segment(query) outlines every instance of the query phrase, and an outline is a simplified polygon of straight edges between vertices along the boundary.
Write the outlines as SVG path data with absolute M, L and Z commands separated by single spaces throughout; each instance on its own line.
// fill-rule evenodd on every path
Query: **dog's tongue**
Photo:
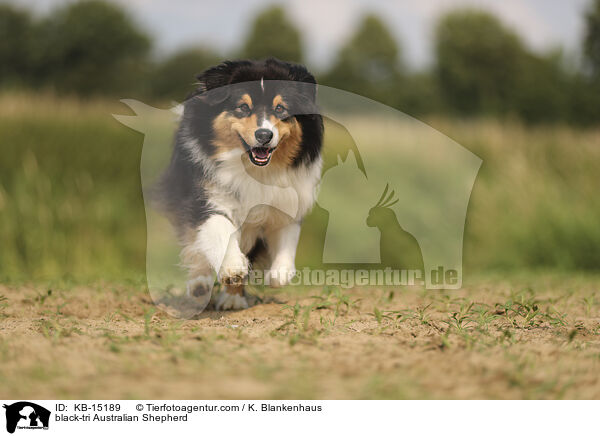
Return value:
M 255 156 L 260 159 L 264 159 L 268 157 L 269 155 L 269 149 L 265 147 L 256 147 L 258 148 L 253 148 L 253 150 L 252 151 Z

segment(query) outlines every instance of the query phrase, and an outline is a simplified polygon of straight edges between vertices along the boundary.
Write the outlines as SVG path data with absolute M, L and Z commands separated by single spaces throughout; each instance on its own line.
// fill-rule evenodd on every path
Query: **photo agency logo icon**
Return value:
M 397 110 L 361 96 L 337 89 L 318 85 L 316 107 L 325 124 L 320 184 L 311 212 L 301 217 L 302 227 L 297 239 L 296 268 L 273 263 L 264 270 L 252 261 L 245 284 L 253 285 L 270 284 L 288 276 L 289 284 L 314 286 L 335 285 L 347 288 L 354 286 L 417 286 L 428 289 L 459 289 L 462 285 L 463 236 L 469 200 L 482 160 L 470 151 L 430 126 Z M 172 229 L 173 217 L 156 207 L 153 197 L 154 188 L 171 163 L 173 135 L 182 119 L 190 121 L 191 114 L 184 112 L 187 102 L 170 110 L 157 109 L 134 100 L 122 100 L 136 115 L 113 115 L 123 124 L 144 134 L 141 164 L 141 173 L 147 222 L 147 281 L 153 301 L 175 316 L 187 318 L 198 314 L 208 305 L 218 268 L 214 268 L 213 275 L 205 276 L 194 270 L 193 261 L 198 244 L 186 244 L 182 251 L 181 240 L 198 232 L 183 234 Z M 275 209 L 294 220 L 306 206 L 306 180 L 315 175 L 306 171 L 295 177 L 264 177 L 260 176 L 276 169 L 275 162 L 261 167 L 246 166 L 242 146 L 226 151 L 240 154 L 239 158 L 215 165 L 203 154 L 192 154 L 192 160 L 205 162 L 207 174 L 214 184 L 244 185 L 244 195 L 256 193 L 241 222 L 231 227 L 227 249 L 243 240 L 244 225 L 266 215 L 255 211 L 265 207 Z M 209 113 L 215 120 L 198 120 L 194 122 L 222 126 L 227 114 Z M 214 99 L 220 102 L 239 91 L 216 88 Z M 194 132 L 189 123 L 187 131 L 179 127 L 177 138 L 189 139 Z M 275 84 L 245 82 L 234 86 L 264 88 Z M 196 148 L 201 140 L 210 141 L 210 137 L 198 137 L 185 143 Z M 224 250 L 216 264 L 221 265 L 228 250 Z M 302 116 L 302 112 L 290 112 L 287 117 Z M 234 114 L 235 126 L 243 125 Z M 305 93 L 315 93 L 313 84 Z M 179 298 L 192 293 L 193 299 Z M 223 174 L 223 169 L 231 170 L 229 176 Z M 229 136 L 234 143 L 238 133 Z M 274 159 L 281 150 L 274 150 Z
M 49 423 L 51 412 L 45 408 L 37 404 L 30 402 L 22 401 L 8 405 L 4 405 L 6 418 L 6 429 L 8 433 L 14 433 L 16 429 L 22 430 L 41 429 L 47 430 L 49 427 Z

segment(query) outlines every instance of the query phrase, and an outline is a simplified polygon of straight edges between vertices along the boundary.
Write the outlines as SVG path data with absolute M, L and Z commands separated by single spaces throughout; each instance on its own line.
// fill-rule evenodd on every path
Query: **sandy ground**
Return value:
M 481 280 L 460 291 L 439 291 L 372 289 L 326 289 L 263 291 L 259 296 L 266 302 L 242 311 L 228 312 L 205 311 L 197 320 L 176 320 L 156 308 L 142 287 L 100 284 L 82 288 L 0 287 L 0 398 L 72 398 L 125 399 L 148 398 L 192 399 L 289 398 L 315 399 L 424 398 L 470 399 L 487 398 L 600 398 L 600 295 L 597 278 L 547 278 Z

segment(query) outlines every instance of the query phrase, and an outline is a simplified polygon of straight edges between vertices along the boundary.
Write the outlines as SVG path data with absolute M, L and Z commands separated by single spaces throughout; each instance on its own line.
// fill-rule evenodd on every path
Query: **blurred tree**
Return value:
M 397 103 L 393 106 L 412 116 L 417 116 L 435 113 L 439 113 L 444 110 L 436 80 L 430 72 L 419 72 L 421 73 L 405 74 L 402 78 L 402 80 L 398 82 L 395 94 Z
M 199 48 L 182 49 L 158 65 L 153 73 L 150 92 L 151 96 L 161 99 L 168 99 L 180 102 L 184 100 L 189 92 L 195 88 L 196 76 L 208 67 L 216 64 L 220 61 L 220 57 L 210 50 Z
M 585 27 L 583 43 L 583 50 L 586 62 L 586 68 L 584 72 L 576 75 L 571 92 L 571 102 L 569 116 L 570 122 L 578 124 L 596 124 L 600 123 L 600 0 L 594 0 L 591 4 L 585 15 Z
M 504 113 L 514 104 L 516 91 L 525 53 L 522 43 L 514 33 L 507 29 L 493 16 L 487 13 L 473 10 L 463 10 L 450 13 L 441 19 L 437 26 L 435 37 L 435 50 L 437 59 L 436 72 L 440 90 L 449 107 L 455 111 L 464 114 L 489 113 Z
M 580 74 L 576 74 L 572 80 L 572 84 L 570 88 L 570 93 L 568 119 L 572 124 L 587 125 L 600 125 L 600 82 L 592 79 L 586 75 Z
M 593 75 L 600 81 L 600 0 L 595 0 L 585 15 L 586 26 L 584 44 L 584 52 Z
M 83 95 L 102 93 L 126 92 L 131 95 L 132 89 L 139 86 L 143 79 L 139 76 L 145 72 L 146 58 L 150 48 L 150 38 L 135 25 L 121 8 L 114 4 L 96 0 L 86 0 L 54 10 L 40 25 L 38 32 L 39 44 L 36 59 L 37 75 L 59 92 L 71 92 Z
M 290 22 L 285 13 L 283 8 L 279 6 L 273 6 L 260 13 L 255 19 L 252 25 L 244 47 L 242 55 L 247 58 L 254 59 L 262 59 L 270 57 L 274 57 L 286 61 L 301 63 L 303 62 L 303 58 L 301 36 L 299 30 Z
M 573 77 L 565 71 L 562 62 L 562 54 L 559 50 L 545 56 L 529 53 L 525 54 L 521 63 L 515 90 L 515 105 L 514 110 L 524 121 L 532 123 L 543 122 L 555 122 L 566 119 L 568 115 L 570 94 L 572 91 Z
M 33 24 L 31 18 L 27 12 L 15 8 L 7 4 L 0 4 L 0 85 L 4 86 L 19 85 L 26 83 L 29 78 L 31 67 L 31 60 L 32 32 Z
M 397 104 L 397 98 L 396 90 L 399 84 L 401 67 L 400 62 L 400 51 L 391 33 L 380 19 L 376 16 L 371 14 L 364 17 L 356 32 L 341 50 L 332 68 L 323 78 L 322 82 L 328 85 L 351 91 L 388 104 Z

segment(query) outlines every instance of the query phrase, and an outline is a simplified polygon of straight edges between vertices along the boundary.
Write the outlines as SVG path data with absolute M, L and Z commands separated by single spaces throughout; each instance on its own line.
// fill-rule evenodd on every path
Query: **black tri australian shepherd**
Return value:
M 159 184 L 159 202 L 174 225 L 182 245 L 181 260 L 188 273 L 188 293 L 198 296 L 211 292 L 215 273 L 223 289 L 213 300 L 217 310 L 248 308 L 244 284 L 251 268 L 263 271 L 265 283 L 274 286 L 286 285 L 295 273 L 295 257 L 302 219 L 314 205 L 321 174 L 321 154 L 323 123 L 316 106 L 316 81 L 305 67 L 272 59 L 261 61 L 229 61 L 208 69 L 198 76 L 199 86 L 186 100 L 170 164 Z

